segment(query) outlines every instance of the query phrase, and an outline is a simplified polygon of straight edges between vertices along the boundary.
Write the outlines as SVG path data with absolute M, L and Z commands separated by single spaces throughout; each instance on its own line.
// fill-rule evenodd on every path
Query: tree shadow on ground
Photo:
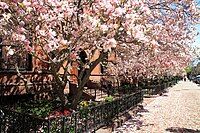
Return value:
M 200 87 L 200 84 L 197 84 L 198 87 Z
M 138 105 L 138 109 L 137 107 L 138 110 L 137 111 L 141 113 L 148 112 L 150 111 L 146 109 L 145 109 L 143 105 Z
M 160 96 L 158 95 L 145 95 L 142 97 L 147 98 L 156 98 Z
M 176 127 L 172 127 L 168 128 L 165 130 L 173 133 L 200 133 L 200 130 L 196 129 L 197 130 L 193 129 L 184 128 Z
M 168 97 L 168 95 L 166 94 L 161 94 L 160 96 L 164 97 Z

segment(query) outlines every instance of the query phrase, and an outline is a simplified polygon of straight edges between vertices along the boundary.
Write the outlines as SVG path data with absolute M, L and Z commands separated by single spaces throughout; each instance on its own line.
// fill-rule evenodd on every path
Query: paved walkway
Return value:
M 180 81 L 179 83 L 171 88 L 169 88 L 169 92 L 164 94 L 161 96 L 157 97 L 152 101 L 146 105 L 145 104 L 143 109 L 142 109 L 134 116 L 120 127 L 116 129 L 113 133 L 171 133 L 169 132 L 176 133 L 200 133 L 200 87 L 193 83 L 188 81 L 184 82 L 185 81 Z

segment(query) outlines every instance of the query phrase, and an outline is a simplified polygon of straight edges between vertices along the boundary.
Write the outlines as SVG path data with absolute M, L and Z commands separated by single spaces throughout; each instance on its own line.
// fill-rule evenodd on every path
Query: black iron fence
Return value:
M 89 107 L 78 110 L 80 111 L 73 112 L 70 116 L 66 117 L 66 116 L 55 118 L 49 118 L 43 119 L 39 118 L 26 114 L 19 113 L 15 111 L 9 110 L 2 107 L 0 109 L 0 132 L 3 133 L 58 133 L 75 133 L 94 132 L 102 126 L 107 125 L 113 118 L 117 117 L 122 114 L 126 111 L 135 106 L 143 100 L 143 93 L 140 91 L 133 94 L 123 96 L 114 100 L 115 101 L 103 103 L 96 106 Z
M 69 117 L 64 116 L 55 118 L 49 118 L 43 119 L 27 114 L 20 113 L 3 107 L 4 106 L 0 107 L 0 132 L 3 133 L 77 133 L 90 132 L 94 132 L 102 126 L 106 125 L 114 118 L 119 116 L 132 107 L 136 106 L 140 102 L 143 100 L 143 93 L 148 94 L 154 94 L 159 92 L 170 86 L 174 85 L 177 81 L 176 79 L 172 79 L 162 83 L 142 87 L 142 91 L 139 89 L 135 89 L 135 86 L 131 85 L 127 85 L 126 88 L 122 87 L 121 89 L 126 91 L 121 97 L 117 98 L 113 101 L 99 104 L 97 106 L 93 106 L 81 109 L 72 113 Z M 131 94 L 126 92 L 133 92 L 134 89 L 136 92 Z M 0 103 L 4 103 L 5 99 L 2 99 Z M 117 90 L 121 91 L 119 85 Z M 15 100 L 15 97 L 10 98 Z
M 87 93 L 95 96 L 96 97 L 97 90 L 100 90 L 102 95 L 102 91 L 108 94 L 108 96 L 111 95 L 119 94 L 120 95 L 128 94 L 136 92 L 142 89 L 144 94 L 153 95 L 157 94 L 161 92 L 166 88 L 175 84 L 179 79 L 180 81 L 181 77 L 173 76 L 175 77 L 167 77 L 160 79 L 161 78 L 153 79 L 145 79 L 140 81 L 132 82 L 124 82 L 127 81 L 122 78 L 121 81 L 116 80 L 116 79 L 115 75 L 91 75 L 91 77 L 105 77 L 109 79 L 110 80 L 101 80 L 101 82 L 99 83 L 88 83 L 93 87 L 89 87 L 86 89 L 88 89 Z
M 49 124 L 48 120 L 42 119 L 26 114 L 18 113 L 18 112 L 3 108 L 0 109 L 1 110 L 0 128 L 0 132 L 3 133 L 33 133 L 37 132 L 39 133 L 43 133 L 42 130 L 44 129 L 48 129 L 49 125 Z
M 105 94 L 106 93 L 109 97 L 110 95 L 114 96 L 119 95 L 121 96 L 125 94 L 129 94 L 134 93 L 141 90 L 141 87 L 138 87 L 135 83 L 127 81 L 128 82 L 122 82 L 121 80 L 124 79 L 120 77 L 122 79 L 120 80 L 118 76 L 118 78 L 116 78 L 116 75 L 104 75 L 94 74 L 90 76 L 93 78 L 99 79 L 99 81 L 98 82 L 94 82 L 90 81 L 85 85 L 87 86 L 85 90 L 89 95 L 93 95 L 95 98 L 98 94 L 99 96 L 98 92 L 99 94 L 100 92 L 101 98 L 103 93 Z
M 178 79 L 172 79 L 170 80 L 169 80 L 165 82 L 156 84 L 148 85 L 141 86 L 142 90 L 145 95 L 155 95 L 160 93 L 164 91 L 165 89 L 174 85 L 178 82 Z
M 142 87 L 142 89 L 144 93 L 144 94 L 153 95 L 157 94 L 164 90 L 164 89 L 168 87 L 168 83 L 164 83 L 166 84 L 156 85 L 151 85 Z

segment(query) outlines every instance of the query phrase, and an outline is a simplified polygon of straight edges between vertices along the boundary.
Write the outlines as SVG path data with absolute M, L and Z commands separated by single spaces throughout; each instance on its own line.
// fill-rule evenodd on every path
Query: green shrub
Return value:
M 42 100 L 40 101 L 34 101 L 22 103 L 21 105 L 16 108 L 17 113 L 18 112 L 30 114 L 35 115 L 39 117 L 44 117 L 48 116 L 51 111 L 53 110 L 53 106 L 51 102 L 50 101 Z
M 113 97 L 112 96 L 108 96 L 106 97 L 105 98 L 105 102 L 112 102 L 113 101 Z

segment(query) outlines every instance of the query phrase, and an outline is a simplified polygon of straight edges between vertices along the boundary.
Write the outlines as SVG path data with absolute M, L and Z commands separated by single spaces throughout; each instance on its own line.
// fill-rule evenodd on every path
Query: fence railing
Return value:
M 122 114 L 126 111 L 135 106 L 143 100 L 143 93 L 140 91 L 133 94 L 123 96 L 114 100 L 115 101 L 103 103 L 96 106 L 80 109 L 79 111 L 73 112 L 70 116 L 66 117 L 66 116 L 56 118 L 52 118 L 42 119 L 26 114 L 18 113 L 18 112 L 7 109 L 0 107 L 0 118 L 1 116 L 0 123 L 0 132 L 3 133 L 13 132 L 18 133 L 36 133 L 34 132 L 41 133 L 75 133 L 94 132 L 98 129 L 104 125 L 108 124 L 113 118 L 117 117 Z
M 2 113 L 0 115 L 1 115 L 0 124 L 0 132 L 3 133 L 32 133 L 39 132 L 43 133 L 44 132 L 40 132 L 44 129 L 48 131 L 49 124 L 48 120 L 42 119 L 26 114 L 18 113 L 18 112 L 3 108 L 1 108 Z
M 142 88 L 144 93 L 147 94 L 152 95 L 157 94 L 162 91 L 166 88 L 172 85 L 178 81 L 180 77 L 170 77 L 162 79 L 158 79 L 160 78 L 154 80 L 152 79 L 147 79 L 143 81 L 140 81 L 141 84 L 139 84 L 139 82 L 138 81 L 133 83 L 129 82 L 125 83 L 117 80 L 114 80 L 115 75 L 91 75 L 91 77 L 105 77 L 109 78 L 113 80 L 113 82 L 110 82 L 110 80 L 105 80 L 101 81 L 99 86 L 97 85 L 91 89 L 90 87 L 86 88 L 90 91 L 87 91 L 87 93 L 95 96 L 96 98 L 97 89 L 101 91 L 103 91 L 109 95 L 120 94 L 118 95 L 129 94 L 135 92 L 141 89 Z M 145 82 L 147 81 L 151 83 L 150 84 L 146 84 Z M 139 85 L 141 85 L 142 83 L 142 86 Z M 102 95 L 102 92 L 101 93 Z
M 151 95 L 155 95 L 160 93 L 164 91 L 166 88 L 171 87 L 171 86 L 176 84 L 178 80 L 171 80 L 169 81 L 164 83 L 151 85 L 146 85 L 141 87 L 144 94 Z
M 74 112 L 69 116 L 68 117 L 64 116 L 56 118 L 51 118 L 43 119 L 26 114 L 21 113 L 2 107 L 0 107 L 0 132 L 3 133 L 15 132 L 18 133 L 54 133 L 77 133 L 90 132 L 94 132 L 102 126 L 107 125 L 113 118 L 117 117 L 136 105 L 143 100 L 143 93 L 145 93 L 152 94 L 149 92 L 155 93 L 161 91 L 166 88 L 170 86 L 175 84 L 178 80 L 171 80 L 166 83 L 165 83 L 158 85 L 154 85 L 146 87 L 142 87 L 143 91 L 137 90 L 139 91 L 132 94 L 124 94 L 120 97 L 111 102 L 102 103 L 95 106 L 90 107 L 81 109 L 75 112 Z

